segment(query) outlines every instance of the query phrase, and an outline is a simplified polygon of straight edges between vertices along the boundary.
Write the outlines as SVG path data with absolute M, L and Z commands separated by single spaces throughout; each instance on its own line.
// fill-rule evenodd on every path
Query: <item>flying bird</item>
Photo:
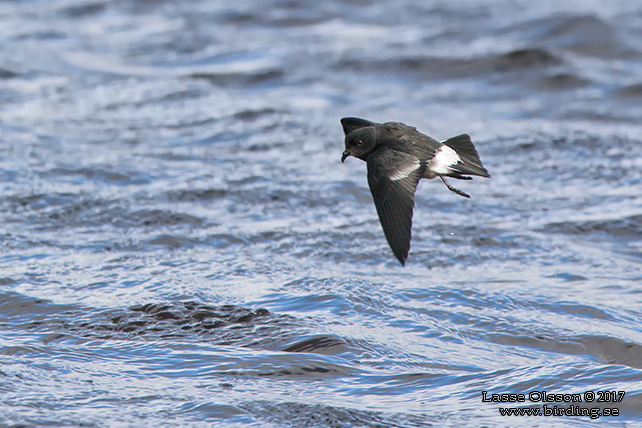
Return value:
M 388 242 L 396 258 L 404 265 L 410 248 L 411 232 L 415 193 L 419 180 L 423 178 L 431 179 L 439 177 L 450 191 L 467 198 L 471 197 L 462 191 L 453 187 L 446 181 L 446 177 L 468 180 L 472 179 L 471 175 L 489 178 L 490 175 L 483 165 L 469 135 L 464 134 L 439 142 L 419 132 L 416 128 L 397 122 L 376 123 L 364 119 L 350 117 L 341 119 L 345 137 L 345 150 L 340 158 L 343 163 L 350 155 L 367 162 L 368 182 L 375 204 L 379 219 Z

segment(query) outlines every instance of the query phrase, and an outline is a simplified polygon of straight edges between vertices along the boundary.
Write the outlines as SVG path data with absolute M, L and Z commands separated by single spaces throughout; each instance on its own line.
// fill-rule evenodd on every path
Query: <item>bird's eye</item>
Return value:
M 362 140 L 358 140 L 356 143 L 357 146 L 361 146 L 363 143 L 363 141 Z

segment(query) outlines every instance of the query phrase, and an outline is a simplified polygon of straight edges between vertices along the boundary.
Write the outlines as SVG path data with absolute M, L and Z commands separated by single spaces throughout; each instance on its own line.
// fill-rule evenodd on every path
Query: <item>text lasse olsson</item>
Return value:
M 544 391 L 533 391 L 528 394 L 528 400 L 531 402 L 583 402 L 581 394 L 551 394 Z M 493 394 L 488 395 L 488 391 L 482 391 L 482 402 L 526 402 L 526 394 L 509 393 Z

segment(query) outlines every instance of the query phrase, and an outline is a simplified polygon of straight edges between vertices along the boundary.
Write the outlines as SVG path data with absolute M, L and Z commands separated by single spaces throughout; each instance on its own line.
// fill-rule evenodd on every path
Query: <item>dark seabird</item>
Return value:
M 368 181 L 380 221 L 389 244 L 395 256 L 404 266 L 410 247 L 412 219 L 415 193 L 419 180 L 423 178 L 431 179 L 439 177 L 450 191 L 467 198 L 471 197 L 462 191 L 453 187 L 447 182 L 445 176 L 465 180 L 472 179 L 471 175 L 491 177 L 483 165 L 469 135 L 464 134 L 439 142 L 402 123 L 390 122 L 381 124 L 358 118 L 342 118 L 341 122 L 346 136 L 345 141 L 346 150 L 342 154 L 342 163 L 350 155 L 367 162 Z

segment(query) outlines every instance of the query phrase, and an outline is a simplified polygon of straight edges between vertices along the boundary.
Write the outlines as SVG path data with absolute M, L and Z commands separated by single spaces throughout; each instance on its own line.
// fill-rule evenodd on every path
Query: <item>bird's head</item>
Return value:
M 346 148 L 342 155 L 341 161 L 344 162 L 348 156 L 353 156 L 365 161 L 367 156 L 376 148 L 376 135 L 374 126 L 360 128 L 355 130 L 346 135 L 345 142 L 345 146 Z

